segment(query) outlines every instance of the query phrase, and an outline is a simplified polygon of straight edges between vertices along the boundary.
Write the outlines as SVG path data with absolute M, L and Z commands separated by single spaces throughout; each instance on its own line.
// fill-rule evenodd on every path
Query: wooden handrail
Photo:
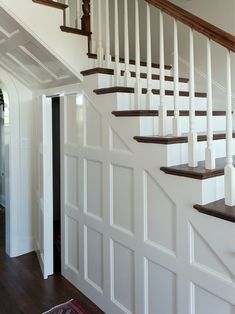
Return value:
M 231 34 L 226 32 L 219 28 L 211 24 L 191 13 L 174 4 L 167 0 L 145 0 L 150 4 L 156 7 L 167 14 L 186 25 L 221 45 L 233 52 L 235 52 L 235 36 Z

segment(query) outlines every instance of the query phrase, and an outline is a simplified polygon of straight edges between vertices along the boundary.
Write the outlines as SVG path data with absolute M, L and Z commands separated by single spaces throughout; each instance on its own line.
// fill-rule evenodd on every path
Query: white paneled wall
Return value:
M 167 177 L 162 175 L 157 166 L 157 155 L 153 158 L 153 148 L 146 147 L 136 145 L 128 135 L 131 125 L 122 124 L 110 116 L 110 107 L 103 104 L 104 98 L 94 104 L 93 100 L 84 95 L 82 104 L 75 95 L 68 95 L 63 98 L 61 107 L 62 117 L 62 164 L 63 170 L 62 181 L 64 194 L 62 196 L 63 208 L 62 215 L 63 263 L 62 267 L 63 275 L 94 301 L 108 314 L 122 313 L 145 314 L 233 314 L 235 310 L 234 303 L 235 290 L 234 277 L 235 272 L 233 260 L 234 242 L 225 240 L 234 238 L 234 230 L 231 223 L 202 215 L 194 211 L 191 204 L 198 193 L 196 185 L 189 183 L 188 179 Z M 184 199 L 181 197 L 184 186 Z M 195 194 L 189 194 L 193 189 Z M 223 234 L 221 241 L 219 233 Z
M 5 153 L 6 153 L 5 162 L 6 211 L 6 251 L 8 255 L 12 257 L 22 255 L 34 250 L 34 235 L 32 226 L 33 222 L 34 208 L 34 184 L 33 179 L 34 171 L 33 148 L 34 132 L 32 132 L 33 104 L 32 92 L 15 78 L 2 68 L 0 68 L 0 84 L 5 94 L 8 94 L 9 120 L 8 133 L 7 135 Z

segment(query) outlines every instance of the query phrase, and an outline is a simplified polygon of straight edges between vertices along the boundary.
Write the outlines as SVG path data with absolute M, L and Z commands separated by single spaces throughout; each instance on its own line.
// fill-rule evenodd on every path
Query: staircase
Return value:
M 138 117 L 140 126 L 139 133 L 134 136 L 134 140 L 140 143 L 149 143 L 163 145 L 179 144 L 176 150 L 180 150 L 183 143 L 188 143 L 188 157 L 186 151 L 184 157 L 174 159 L 167 168 L 162 166 L 161 170 L 168 174 L 188 177 L 201 180 L 223 175 L 225 169 L 225 199 L 213 203 L 217 210 L 211 210 L 211 214 L 217 216 L 218 208 L 222 203 L 221 212 L 227 211 L 229 221 L 235 221 L 234 213 L 235 199 L 235 186 L 234 157 L 234 137 L 235 133 L 232 129 L 231 59 L 231 53 L 235 51 L 235 37 L 223 31 L 203 20 L 179 8 L 168 1 L 147 1 L 146 26 L 146 32 L 147 62 L 141 62 L 140 57 L 141 46 L 139 29 L 140 19 L 138 1 L 135 2 L 135 60 L 130 60 L 129 25 L 127 20 L 131 18 L 127 0 L 124 3 L 124 58 L 120 58 L 120 43 L 118 2 L 114 0 L 114 44 L 113 49 L 115 56 L 111 56 L 110 35 L 110 15 L 109 0 L 105 4 L 100 1 L 95 2 L 84 1 L 84 19 L 88 19 L 84 31 L 88 32 L 89 42 L 88 58 L 94 59 L 94 67 L 81 72 L 84 77 L 98 75 L 99 85 L 93 90 L 96 95 L 116 94 L 117 100 L 116 110 L 111 113 L 118 117 Z M 227 104 L 226 111 L 213 110 L 212 81 L 212 41 L 216 42 L 223 47 L 227 58 Z M 194 60 L 194 30 L 204 35 L 207 42 L 207 93 L 195 91 L 194 73 L 195 69 Z M 190 73 L 190 78 L 179 78 L 178 43 L 178 21 L 189 27 Z M 163 14 L 173 17 L 174 47 L 174 66 L 164 64 L 164 33 Z M 160 64 L 152 64 L 152 50 L 150 4 L 159 10 L 160 55 Z M 89 25 L 90 19 L 89 13 L 94 18 L 94 8 L 96 4 L 98 37 L 94 39 L 94 20 Z M 105 16 L 106 32 L 102 30 L 103 16 Z M 70 28 L 71 32 L 81 32 L 75 28 Z M 203 208 L 211 208 L 211 204 L 205 204 Z M 77 8 L 81 5 L 78 0 Z M 97 45 L 97 54 L 94 52 Z M 195 204 L 196 209 L 200 206 Z M 134 99 L 130 94 L 134 94 Z
M 64 146 L 65 159 L 76 158 L 85 181 L 86 187 L 79 189 L 83 211 L 78 213 L 79 205 L 64 201 L 64 232 L 63 263 L 62 267 L 64 276 L 85 293 L 107 313 L 162 314 L 233 314 L 235 309 L 234 256 L 235 186 L 235 132 L 233 128 L 231 60 L 235 51 L 235 37 L 167 1 L 161 0 L 110 1 L 76 1 L 75 15 L 68 1 L 33 0 L 33 2 L 62 10 L 64 19 L 63 32 L 86 36 L 88 40 L 87 69 L 80 71 L 83 77 L 82 90 L 85 105 L 79 109 L 77 105 L 70 117 L 74 118 L 76 111 L 82 122 L 81 143 L 65 141 Z M 213 108 L 212 42 L 216 42 L 226 55 L 226 96 L 220 108 Z M 207 90 L 195 90 L 195 62 L 194 35 L 196 31 L 205 36 L 207 68 Z M 181 77 L 179 65 L 179 23 L 184 23 L 189 35 L 189 77 Z M 172 20 L 174 64 L 165 64 L 165 27 L 164 20 L 166 16 Z M 90 213 L 87 193 L 93 193 L 98 197 Z M 153 43 L 154 32 L 159 32 L 158 53 Z M 124 33 L 121 35 L 120 9 L 123 14 Z M 69 241 L 80 250 L 78 254 L 72 253 Z M 64 103 L 70 104 L 76 101 L 68 94 Z M 158 15 L 158 25 L 153 28 L 153 14 Z M 134 32 L 134 48 L 130 39 L 130 32 Z M 145 28 L 140 28 L 142 15 L 144 15 Z M 146 32 L 145 41 L 141 40 L 140 31 Z M 68 168 L 65 173 L 72 176 L 73 168 Z M 100 201 L 101 213 L 94 212 Z M 140 11 L 140 5 L 144 4 L 146 12 Z M 130 29 L 130 21 L 134 22 L 134 28 Z M 72 178 L 72 184 L 76 184 L 78 179 Z M 74 221 L 79 225 L 79 231 L 75 228 Z M 69 105 L 64 112 L 68 116 Z M 93 175 L 89 174 L 89 166 L 93 171 Z M 66 121 L 64 129 L 70 128 Z M 142 52 L 146 46 L 146 57 Z M 75 240 L 77 231 L 79 239 Z

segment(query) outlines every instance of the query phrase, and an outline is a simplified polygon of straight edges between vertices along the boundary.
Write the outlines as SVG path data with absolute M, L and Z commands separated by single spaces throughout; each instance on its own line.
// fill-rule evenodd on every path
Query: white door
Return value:
M 38 256 L 44 278 L 45 280 L 48 276 L 53 274 L 53 181 L 52 174 L 53 176 L 52 163 L 52 99 L 45 96 L 42 96 L 41 102 L 39 106 L 39 120 L 41 121 L 39 129 L 39 184 L 38 229 Z

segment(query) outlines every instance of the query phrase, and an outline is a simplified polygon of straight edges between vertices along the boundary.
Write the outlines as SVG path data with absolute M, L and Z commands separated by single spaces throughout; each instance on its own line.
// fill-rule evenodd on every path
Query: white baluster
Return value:
M 124 42 L 125 50 L 125 64 L 124 81 L 124 85 L 128 87 L 129 85 L 130 78 L 129 63 L 129 32 L 128 15 L 128 1 L 126 0 L 124 0 L 124 38 L 125 44 Z
M 109 0 L 106 0 L 106 18 L 106 47 L 105 60 L 105 64 L 107 68 L 110 68 L 111 66 L 111 62 L 110 45 L 110 26 L 109 9 Z
M 163 14 L 160 10 L 160 96 L 159 115 L 159 135 L 161 136 L 165 136 L 166 134 L 166 120 L 167 114 L 165 104 L 165 67 L 164 48 L 164 31 L 163 18 Z
M 135 0 L 135 61 L 136 67 L 135 65 L 136 77 L 135 96 L 135 100 L 137 109 L 141 109 L 141 98 L 142 92 L 140 76 L 140 41 L 139 22 L 139 11 L 138 0 Z
M 232 133 L 233 133 L 232 124 L 232 102 L 231 79 L 231 55 L 229 50 L 227 50 L 227 103 L 226 126 L 226 155 L 225 178 L 225 204 L 229 206 L 235 206 L 235 169 L 233 165 L 232 142 L 233 138 Z
M 81 29 L 81 0 L 76 0 L 76 17 L 75 26 L 77 29 Z
M 96 41 L 94 37 L 94 0 L 92 0 L 90 3 L 90 15 L 91 15 L 90 17 L 91 33 L 90 48 L 91 53 L 95 53 L 96 51 Z
M 181 124 L 179 106 L 179 64 L 178 45 L 178 30 L 177 21 L 178 20 L 174 19 L 174 109 L 173 128 L 173 135 L 177 137 L 181 136 Z
M 97 66 L 99 67 L 103 67 L 103 62 L 104 52 L 102 40 L 102 15 L 101 0 L 98 0 L 98 40 L 97 57 Z
M 197 133 L 195 129 L 195 107 L 194 103 L 195 99 L 195 87 L 194 66 L 194 40 L 193 31 L 190 27 L 189 35 L 190 55 L 190 92 L 189 90 L 190 102 L 189 124 L 188 145 L 188 152 L 189 166 L 192 167 L 197 167 Z
M 210 170 L 215 169 L 215 152 L 213 140 L 213 109 L 212 88 L 212 78 L 211 57 L 211 40 L 207 38 L 207 146 L 205 150 L 205 168 Z
M 151 110 L 152 108 L 152 103 L 153 99 L 152 94 L 152 61 L 151 42 L 151 26 L 150 11 L 150 7 L 149 3 L 146 3 L 147 7 L 147 109 Z
M 69 0 L 65 0 L 65 4 L 68 6 L 64 11 L 64 25 L 68 27 L 72 26 L 70 24 L 70 11 Z
M 115 61 L 114 78 L 114 84 L 115 86 L 119 86 L 120 80 L 120 68 L 119 51 L 119 28 L 118 11 L 118 2 L 119 1 L 115 0 L 114 5 L 114 12 L 115 34 Z

